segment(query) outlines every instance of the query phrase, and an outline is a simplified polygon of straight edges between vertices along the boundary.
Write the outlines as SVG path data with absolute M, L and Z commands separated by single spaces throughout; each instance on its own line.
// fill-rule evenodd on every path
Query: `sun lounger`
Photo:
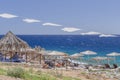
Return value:
M 109 64 L 105 64 L 105 69 L 111 69 L 110 65 Z
M 48 66 L 50 65 L 44 64 L 43 64 L 42 68 L 46 69 L 50 69 L 51 67 Z
M 26 60 L 21 59 L 18 54 L 19 53 L 16 53 L 13 55 L 14 56 L 9 59 L 10 63 L 11 61 L 14 62 L 24 62 Z
M 87 64 L 89 65 L 85 65 L 85 69 L 89 69 L 90 66 L 94 66 L 91 64 Z
M 113 64 L 113 68 L 115 69 L 118 68 L 117 64 Z

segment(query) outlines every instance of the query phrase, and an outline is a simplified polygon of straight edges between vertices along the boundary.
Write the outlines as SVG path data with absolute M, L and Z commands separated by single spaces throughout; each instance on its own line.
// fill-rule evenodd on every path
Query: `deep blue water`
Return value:
M 19 37 L 27 42 L 28 42 L 28 43 L 31 47 L 40 46 L 48 50 L 56 50 L 65 52 L 70 54 L 77 53 L 82 52 L 80 51 L 90 50 L 94 51 L 98 53 L 98 55 L 106 55 L 107 53 L 114 52 L 120 52 L 120 37 L 101 37 L 101 38 L 97 36 L 88 36 L 72 35 L 19 35 Z
M 120 52 L 120 36 L 116 37 L 101 37 L 101 38 L 97 36 L 89 36 L 73 35 L 18 35 L 18 37 L 19 37 L 27 42 L 31 47 L 40 46 L 46 49 L 47 50 L 53 50 L 62 51 L 70 54 L 77 53 L 82 52 L 80 51 L 90 50 L 94 51 L 98 53 L 98 55 L 106 55 L 107 53 L 114 52 Z M 2 37 L 1 35 L 0 38 Z
M 46 49 L 47 50 L 54 50 L 61 51 L 65 52 L 69 54 L 79 53 L 79 52 L 87 50 L 91 50 L 97 52 L 99 56 L 107 56 L 105 55 L 111 52 L 120 52 L 120 36 L 116 37 L 101 37 L 101 38 L 97 36 L 88 36 L 72 35 L 18 35 L 19 37 L 27 42 L 28 42 L 28 43 L 31 47 L 40 46 Z M 0 38 L 2 37 L 1 35 Z

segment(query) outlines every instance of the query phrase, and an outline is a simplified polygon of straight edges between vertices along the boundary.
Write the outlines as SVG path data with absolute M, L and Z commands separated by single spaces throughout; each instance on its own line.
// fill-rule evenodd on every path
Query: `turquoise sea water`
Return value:
M 97 52 L 97 56 L 106 56 L 106 54 L 113 52 L 120 52 L 120 38 L 119 34 L 118 37 L 104 37 L 94 36 L 90 36 L 74 35 L 18 35 L 19 37 L 27 42 L 28 42 L 28 43 L 31 47 L 40 46 L 46 49 L 47 50 L 55 50 L 65 52 L 69 54 L 80 53 L 78 52 L 89 50 Z M 117 58 L 117 63 L 120 63 L 120 59 L 119 57 L 115 57 Z M 1 38 L 2 36 L 2 35 L 0 36 Z

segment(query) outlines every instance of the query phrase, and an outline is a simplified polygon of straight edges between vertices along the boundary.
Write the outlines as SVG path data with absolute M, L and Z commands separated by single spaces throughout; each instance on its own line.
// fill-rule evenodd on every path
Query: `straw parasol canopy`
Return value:
M 47 53 L 44 55 L 56 56 L 67 56 L 67 54 L 63 52 L 56 51 L 52 51 L 52 52 Z
M 107 54 L 107 56 L 120 56 L 120 53 L 114 52 Z
M 39 46 L 35 46 L 34 50 L 38 53 L 36 54 L 39 54 L 44 55 L 48 53 L 45 49 Z
M 43 50 L 45 49 L 39 46 L 35 46 L 34 50 L 35 49 L 38 53 L 39 52 L 42 50 Z
M 91 59 L 98 61 L 105 60 L 109 59 L 106 57 L 102 57 L 98 56 Z
M 94 60 L 98 62 L 99 64 L 100 61 L 107 60 L 109 65 L 109 60 L 112 60 L 112 58 L 105 57 L 97 56 L 98 57 L 93 57 L 92 60 Z
M 60 59 L 67 58 L 65 57 L 69 55 L 63 52 L 55 51 L 44 51 L 44 54 L 42 55 L 44 55 L 46 59 Z
M 76 58 L 84 56 L 85 55 L 78 53 L 76 53 L 69 56 L 72 58 Z
M 0 40 L 0 50 L 9 51 L 20 51 L 26 48 L 29 48 L 29 44 L 28 46 L 27 42 L 24 41 L 15 35 L 10 31 Z
M 78 58 L 80 62 L 81 60 L 81 63 L 84 55 L 79 53 L 76 53 L 71 55 L 70 56 L 72 62 L 72 58 L 74 61 L 75 59 L 78 60 Z M 77 61 L 77 62 L 78 62 L 78 61 Z
M 29 52 L 36 52 L 36 50 L 31 48 L 27 48 L 26 51 Z
M 86 51 L 80 52 L 81 54 L 86 55 L 96 55 L 97 53 L 93 51 L 88 50 Z
M 116 62 L 116 56 L 120 56 L 120 53 L 114 52 L 107 54 L 107 56 L 113 56 L 114 58 L 114 62 Z
M 88 57 L 89 60 L 89 55 L 96 55 L 97 53 L 93 51 L 88 50 L 86 51 L 80 52 L 80 54 L 87 55 Z

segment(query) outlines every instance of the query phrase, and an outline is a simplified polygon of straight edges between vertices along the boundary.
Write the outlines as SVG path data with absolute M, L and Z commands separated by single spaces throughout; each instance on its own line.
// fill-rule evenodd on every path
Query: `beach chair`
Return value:
M 87 64 L 89 65 L 85 65 L 85 69 L 89 69 L 90 66 L 94 66 L 91 64 Z
M 47 64 L 43 64 L 42 68 L 45 69 L 50 69 L 49 65 Z
M 19 53 L 15 53 L 13 56 L 13 57 L 10 58 L 10 61 L 15 62 L 24 62 L 24 60 L 20 59 L 19 55 L 17 54 Z
M 105 64 L 105 69 L 108 68 L 106 69 L 111 69 L 110 65 L 109 64 Z
M 115 69 L 119 67 L 118 66 L 117 64 L 113 64 L 113 68 Z

